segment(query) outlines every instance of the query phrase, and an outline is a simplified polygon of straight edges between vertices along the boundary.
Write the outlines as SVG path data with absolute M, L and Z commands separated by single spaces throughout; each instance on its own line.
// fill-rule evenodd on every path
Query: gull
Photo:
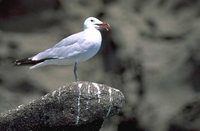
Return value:
M 99 50 L 101 46 L 102 40 L 102 38 L 100 30 L 106 30 L 108 31 L 110 27 L 108 23 L 100 21 L 100 20 L 94 17 L 88 17 L 84 22 L 83 27 L 83 31 L 73 34 L 63 39 L 52 47 L 41 52 L 31 57 L 18 60 L 15 61 L 15 65 L 19 66 L 24 65 L 33 65 L 29 68 L 32 69 L 49 65 L 67 65 L 74 64 L 74 68 L 73 72 L 74 72 L 75 81 L 78 81 L 77 68 L 77 64 L 81 62 L 85 61 L 93 57 Z

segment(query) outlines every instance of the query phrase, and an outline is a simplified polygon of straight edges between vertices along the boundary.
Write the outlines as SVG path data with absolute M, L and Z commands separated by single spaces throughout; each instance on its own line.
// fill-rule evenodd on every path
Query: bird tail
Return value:
M 17 66 L 30 65 L 34 65 L 42 62 L 46 60 L 45 59 L 41 60 L 33 60 L 30 58 L 23 58 L 25 59 L 20 59 L 15 61 L 14 64 Z

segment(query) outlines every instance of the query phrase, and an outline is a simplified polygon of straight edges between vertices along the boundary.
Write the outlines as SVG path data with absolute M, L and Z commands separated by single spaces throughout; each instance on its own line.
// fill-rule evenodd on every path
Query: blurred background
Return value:
M 102 32 L 103 38 L 103 43 L 101 49 L 96 56 L 86 62 L 79 64 L 78 72 L 81 81 L 91 81 L 105 84 L 118 89 L 122 91 L 126 97 L 126 104 L 120 116 L 116 116 L 106 121 L 100 131 L 200 131 L 200 101 L 199 97 L 200 89 L 200 0 L 96 0 L 11 0 L 0 0 L 0 113 L 4 112 L 21 104 L 26 103 L 56 89 L 69 82 L 74 81 L 73 70 L 73 66 L 59 66 L 57 67 L 51 66 L 30 71 L 28 67 L 15 67 L 12 62 L 16 59 L 32 56 L 41 51 L 52 46 L 63 38 L 69 35 L 82 30 L 85 17 L 93 16 L 109 23 L 111 27 L 110 32 Z

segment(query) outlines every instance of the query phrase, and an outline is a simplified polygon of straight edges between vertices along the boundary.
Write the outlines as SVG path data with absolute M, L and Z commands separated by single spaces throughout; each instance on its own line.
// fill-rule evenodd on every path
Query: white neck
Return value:
M 88 39 L 93 40 L 91 41 L 95 40 L 93 41 L 99 41 L 97 42 L 101 44 L 102 40 L 102 37 L 100 31 L 98 29 L 94 28 L 90 27 L 92 28 L 87 28 L 83 30 L 87 32 L 87 35 Z

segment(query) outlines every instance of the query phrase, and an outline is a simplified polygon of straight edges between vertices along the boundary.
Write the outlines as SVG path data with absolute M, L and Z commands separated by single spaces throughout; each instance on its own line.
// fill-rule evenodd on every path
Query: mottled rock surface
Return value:
M 116 87 L 123 91 L 126 98 L 126 106 L 122 117 L 115 117 L 116 119 L 108 121 L 101 129 L 101 131 L 122 131 L 129 128 L 139 131 L 167 131 L 171 126 L 171 122 L 175 114 L 181 115 L 180 110 L 199 95 L 200 89 L 200 22 L 200 0 L 91 0 L 75 0 L 71 1 L 61 0 L 42 0 L 38 1 L 34 0 L 0 0 L 0 10 L 5 9 L 7 11 L 0 11 L 0 14 L 10 12 L 4 20 L 0 22 L 0 112 L 4 112 L 21 104 L 26 103 L 41 96 L 46 92 L 51 92 L 64 83 L 69 82 L 74 80 L 72 66 L 63 67 L 47 67 L 29 71 L 27 67 L 20 68 L 13 67 L 10 61 L 21 58 L 31 56 L 47 48 L 51 47 L 60 40 L 71 34 L 82 30 L 82 22 L 89 16 L 94 16 L 109 23 L 111 27 L 110 32 L 103 32 L 103 40 L 102 47 L 98 54 L 90 60 L 80 64 L 78 72 L 81 80 L 88 81 L 95 81 Z M 21 12 L 28 15 L 14 15 Z M 5 6 L 8 2 L 11 7 Z M 29 12 L 23 9 L 24 5 Z M 190 125 L 187 120 L 185 125 Z
M 11 131 L 15 130 L 19 131 L 36 130 L 73 130 L 88 130 L 92 131 L 99 130 L 105 118 L 108 118 L 119 113 L 125 101 L 123 94 L 118 90 L 105 85 L 89 82 L 75 82 L 68 85 L 62 87 L 44 96 L 39 99 L 33 101 L 27 105 L 22 105 L 18 106 L 18 108 L 11 110 L 7 113 L 1 114 L 0 121 L 0 130 L 7 130 Z
M 169 129 L 168 131 L 199 131 L 200 129 L 200 99 L 195 99 L 197 100 L 194 100 L 185 105 L 180 112 L 175 115 L 171 120 L 170 124 Z

